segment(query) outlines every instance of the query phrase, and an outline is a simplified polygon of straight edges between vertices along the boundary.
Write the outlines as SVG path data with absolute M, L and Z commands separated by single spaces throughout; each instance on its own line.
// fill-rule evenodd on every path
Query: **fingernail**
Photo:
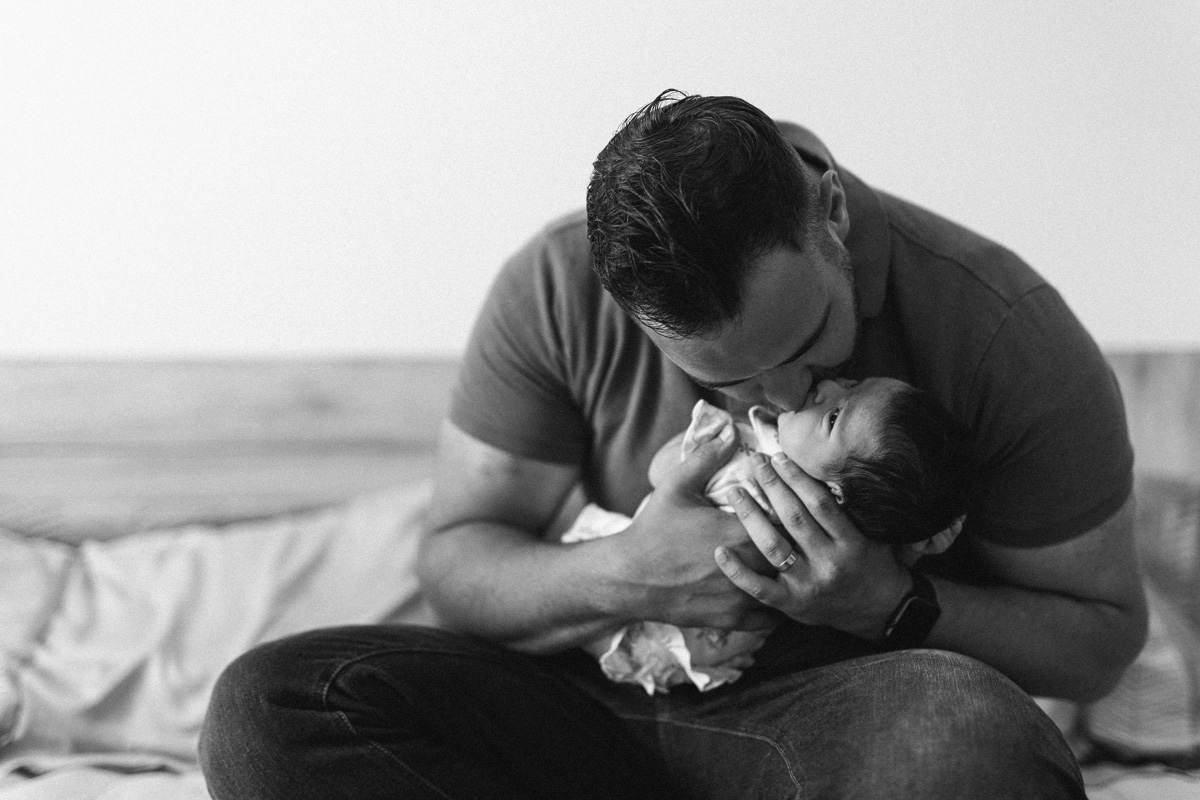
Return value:
M 718 438 L 724 443 L 728 443 L 734 440 L 736 434 L 733 425 L 727 422 L 722 428 Z
M 692 437 L 693 442 L 697 444 L 703 444 L 714 438 L 719 431 L 716 427 L 711 425 L 707 427 L 700 427 L 695 430 Z
M 787 456 L 784 452 L 781 451 L 776 453 L 772 457 L 772 461 L 777 464 L 782 465 L 786 465 L 790 462 Z

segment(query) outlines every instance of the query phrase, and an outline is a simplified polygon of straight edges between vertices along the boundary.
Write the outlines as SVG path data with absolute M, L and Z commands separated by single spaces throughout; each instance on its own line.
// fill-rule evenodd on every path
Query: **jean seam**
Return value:
M 797 775 L 798 768 L 794 768 L 784 749 L 774 738 L 758 733 L 733 728 L 710 726 L 699 723 L 633 714 L 621 714 L 622 718 L 633 721 L 653 723 L 659 725 L 669 725 L 699 730 L 712 733 L 726 734 L 741 738 L 751 739 L 768 745 L 776 754 L 785 767 L 789 779 L 798 793 L 803 792 L 803 783 Z
M 441 654 L 487 661 L 494 661 L 498 659 L 482 657 L 478 655 L 448 652 L 441 648 L 383 648 L 348 659 L 334 668 L 322 686 L 321 695 L 321 706 L 326 713 L 332 713 L 351 734 L 361 740 L 373 750 L 381 754 L 401 767 L 406 773 L 440 797 L 453 800 L 453 798 L 414 769 L 392 751 L 357 730 L 345 712 L 331 709 L 327 698 L 332 685 L 338 678 L 341 672 L 359 662 L 384 655 L 406 654 L 417 655 Z
M 358 731 L 345 713 L 341 711 L 332 712 L 337 719 L 349 730 L 351 734 L 363 741 L 368 747 L 399 765 L 407 774 L 439 797 L 453 800 L 453 798 L 416 771 L 388 749 Z

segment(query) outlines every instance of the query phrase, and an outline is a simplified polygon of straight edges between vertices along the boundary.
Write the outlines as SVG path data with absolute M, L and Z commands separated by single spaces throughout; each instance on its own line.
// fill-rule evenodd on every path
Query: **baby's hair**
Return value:
M 875 454 L 851 454 L 840 467 L 833 467 L 827 479 L 840 485 L 845 511 L 865 536 L 894 544 L 922 541 L 947 528 L 966 511 L 972 476 L 972 467 L 966 440 L 966 431 L 933 396 L 910 385 L 904 385 L 891 396 L 882 413 L 881 429 Z

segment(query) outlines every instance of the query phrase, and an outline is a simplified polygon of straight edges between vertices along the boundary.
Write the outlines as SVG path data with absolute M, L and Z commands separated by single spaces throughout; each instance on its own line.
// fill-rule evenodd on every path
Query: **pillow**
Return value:
M 1200 480 L 1139 475 L 1135 536 L 1147 588 L 1149 631 L 1145 647 L 1110 694 L 1082 709 L 1078 728 L 1091 748 L 1088 757 L 1131 763 L 1156 761 L 1183 768 L 1200 767 Z
M 28 660 L 40 633 L 58 603 L 66 573 L 75 551 L 70 546 L 51 541 L 25 538 L 0 528 L 0 747 L 7 743 L 16 720 L 19 703 L 14 679 L 17 672 Z
M 87 763 L 104 763 L 104 753 L 148 753 L 147 768 L 194 762 L 196 739 L 214 682 L 227 663 L 256 644 L 310 628 L 341 624 L 433 621 L 419 596 L 413 563 L 430 485 L 424 482 L 372 493 L 328 509 L 224 525 L 188 525 L 77 546 L 63 569 L 26 585 L 0 583 L 0 609 L 15 601 L 24 603 L 31 624 L 11 629 L 4 656 L 16 664 L 11 685 L 18 691 L 19 715 L 8 746 L 0 752 L 0 774 L 62 756 Z M 57 549 L 42 556 L 43 543 L 14 551 L 13 562 L 60 564 Z

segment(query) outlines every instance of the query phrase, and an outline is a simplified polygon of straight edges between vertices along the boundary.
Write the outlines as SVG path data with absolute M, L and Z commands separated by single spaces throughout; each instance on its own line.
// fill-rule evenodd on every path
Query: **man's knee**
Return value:
M 362 626 L 314 630 L 262 644 L 237 657 L 223 670 L 214 687 L 200 735 L 200 759 L 205 772 L 247 768 L 247 761 L 259 762 L 287 754 L 295 742 L 298 748 L 315 728 L 328 723 L 324 696 L 333 676 L 347 664 L 382 650 L 420 649 L 446 642 L 447 635 L 443 631 L 398 627 L 379 628 Z
M 911 791 L 931 792 L 934 786 L 965 788 L 968 784 L 977 787 L 971 796 L 1082 797 L 1077 766 L 1060 732 L 1026 693 L 994 669 L 968 657 L 943 651 L 923 650 L 898 653 L 886 663 L 886 689 L 876 694 L 879 700 L 875 713 L 878 759 L 887 763 L 878 765 L 903 776 Z
M 243 654 L 225 667 L 215 684 L 200 734 L 199 751 L 201 762 L 206 771 L 226 765 L 249 752 L 252 743 L 263 743 L 268 737 L 264 728 L 272 727 L 274 719 L 268 708 L 273 704 L 272 696 L 282 681 L 279 667 L 284 656 L 278 643 L 272 642 L 257 647 Z

